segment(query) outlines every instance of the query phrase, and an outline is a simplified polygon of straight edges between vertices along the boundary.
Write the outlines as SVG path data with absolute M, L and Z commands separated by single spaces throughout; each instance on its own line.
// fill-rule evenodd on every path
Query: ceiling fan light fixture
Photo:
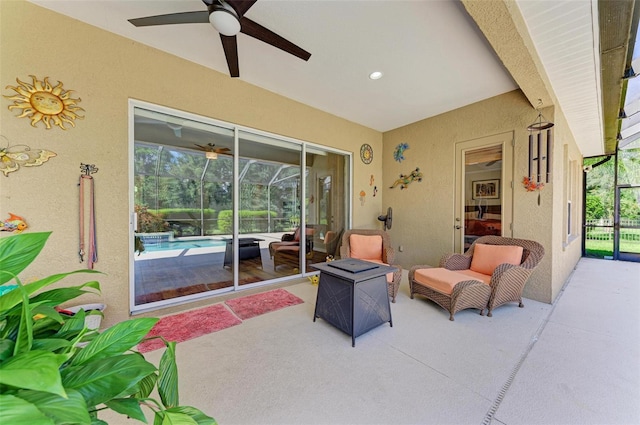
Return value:
M 218 158 L 218 154 L 215 152 L 211 151 L 207 151 L 205 154 L 206 158 L 212 160 L 214 160 Z
M 373 80 L 377 80 L 383 77 L 383 73 L 379 71 L 373 71 L 369 76 L 370 79 Z
M 213 27 L 221 34 L 227 36 L 235 36 L 240 32 L 241 26 L 238 18 L 234 10 L 230 6 L 225 3 L 214 6 L 212 13 L 209 16 L 209 20 Z

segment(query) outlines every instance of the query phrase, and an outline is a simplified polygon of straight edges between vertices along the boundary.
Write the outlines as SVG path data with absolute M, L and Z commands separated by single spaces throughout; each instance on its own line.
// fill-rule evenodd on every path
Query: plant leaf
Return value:
M 79 353 L 72 361 L 72 365 L 79 365 L 91 360 L 104 358 L 123 353 L 139 343 L 148 333 L 158 320 L 155 318 L 140 318 L 138 319 L 133 319 L 118 323 L 100 334 Z
M 33 322 L 31 310 L 31 306 L 29 302 L 28 294 L 27 294 L 22 285 L 10 292 L 21 293 L 23 300 L 22 305 L 20 322 L 18 328 L 18 332 L 14 349 L 14 355 L 31 350 L 31 347 L 33 339 Z
M 59 370 L 60 366 L 68 357 L 44 351 L 34 350 L 28 352 L 19 354 L 4 362 L 0 363 L 0 383 L 20 388 L 53 393 L 64 397 L 66 394 L 61 381 Z
M 85 328 L 85 318 L 86 314 L 84 310 L 80 309 L 75 315 L 67 318 L 61 328 L 57 332 L 56 336 L 61 337 L 69 337 L 69 335 L 74 335 L 81 331 Z
M 15 343 L 13 340 L 9 339 L 1 339 L 0 342 L 0 362 L 1 362 L 11 357 L 13 354 Z
M 83 288 L 89 287 L 100 291 L 99 283 L 95 281 L 91 281 L 79 286 L 53 289 L 41 293 L 31 298 L 31 302 L 44 302 L 51 306 L 58 306 L 72 299 L 74 299 L 86 293 L 93 293 L 93 291 L 89 291 Z M 96 283 L 99 287 L 94 288 Z
M 54 352 L 58 350 L 63 349 L 69 348 L 72 344 L 69 340 L 61 338 L 42 338 L 40 339 L 35 339 L 32 348 L 35 350 L 41 350 L 45 351 Z
M 176 343 L 172 341 L 167 343 L 167 347 L 160 360 L 159 367 L 158 392 L 165 407 L 174 407 L 179 405 L 178 374 L 175 351 Z
M 3 424 L 20 425 L 55 425 L 54 421 L 46 416 L 34 405 L 14 395 L 0 394 L 0 410 Z
M 145 423 L 147 423 L 146 418 L 140 406 L 140 400 L 133 398 L 121 398 L 115 399 L 105 402 L 105 405 L 116 412 L 127 416 Z
M 64 273 L 55 274 L 23 286 L 26 291 L 30 295 L 45 287 L 61 280 L 70 275 L 82 273 L 102 273 L 100 271 L 85 269 Z M 19 304 L 22 300 L 21 296 L 15 289 L 0 296 L 0 312 L 4 312 Z M 11 239 L 9 238 L 0 238 L 0 242 L 5 239 Z M 0 270 L 2 270 L 2 266 L 0 263 Z M 86 284 L 91 287 L 90 282 Z M 1 276 L 4 273 L 0 273 Z
M 39 410 L 55 421 L 56 425 L 91 424 L 91 421 L 85 401 L 81 394 L 75 390 L 69 389 L 67 392 L 68 398 L 61 397 L 57 395 L 49 393 L 29 390 L 22 390 L 17 393 L 16 396 L 29 402 L 36 406 Z
M 138 387 L 138 391 L 134 395 L 135 397 L 140 399 L 149 397 L 149 396 L 154 389 L 157 381 L 158 381 L 158 375 L 155 373 L 151 373 L 139 382 Z
M 37 232 L 35 233 L 21 234 L 0 239 L 0 284 L 3 284 L 11 280 L 25 269 L 28 265 L 32 263 L 44 246 L 51 232 Z
M 61 373 L 64 386 L 78 390 L 84 397 L 88 406 L 95 406 L 117 397 L 126 397 L 137 391 L 137 383 L 146 376 L 156 371 L 155 366 L 144 359 L 140 354 L 129 354 L 109 357 L 87 362 L 81 365 L 64 368 Z
M 161 417 L 161 422 L 155 421 L 154 420 L 154 424 L 169 425 L 197 425 L 196 421 L 188 415 L 178 412 L 173 412 L 168 410 L 156 412 L 156 418 Z
M 215 419 L 205 414 L 198 409 L 190 406 L 177 406 L 166 410 L 172 412 L 182 413 L 187 415 L 191 417 L 198 425 L 218 425 Z

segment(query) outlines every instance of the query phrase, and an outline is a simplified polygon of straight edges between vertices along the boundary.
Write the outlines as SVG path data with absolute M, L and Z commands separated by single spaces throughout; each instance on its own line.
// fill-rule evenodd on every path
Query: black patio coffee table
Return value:
M 310 266 L 321 271 L 313 322 L 320 317 L 352 337 L 352 346 L 355 347 L 355 338 L 380 325 L 388 322 L 393 327 L 386 278 L 387 273 L 393 272 L 397 268 L 356 259 L 344 259 L 330 262 L 313 264 Z

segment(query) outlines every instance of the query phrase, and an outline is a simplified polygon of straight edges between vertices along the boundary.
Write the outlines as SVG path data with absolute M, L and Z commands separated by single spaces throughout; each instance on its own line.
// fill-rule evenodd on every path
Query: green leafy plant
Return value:
M 182 424 L 213 425 L 217 422 L 196 408 L 179 405 L 175 342 L 164 341 L 166 346 L 158 368 L 132 349 L 142 341 L 158 319 L 142 318 L 124 321 L 102 332 L 85 327 L 85 313 L 82 309 L 74 315 L 65 314 L 58 306 L 83 294 L 100 292 L 98 281 L 89 281 L 83 285 L 40 291 L 70 275 L 81 273 L 100 273 L 92 270 L 80 270 L 52 275 L 24 285 L 17 276 L 40 254 L 51 232 L 23 234 L 0 238 L 0 285 L 4 285 L 0 297 L 0 415 L 3 423 L 60 425 L 65 424 L 107 424 L 97 416 L 101 410 L 109 409 L 138 421 L 147 422 L 142 407 L 154 411 L 154 425 Z M 160 401 L 149 397 L 154 390 L 159 395 Z

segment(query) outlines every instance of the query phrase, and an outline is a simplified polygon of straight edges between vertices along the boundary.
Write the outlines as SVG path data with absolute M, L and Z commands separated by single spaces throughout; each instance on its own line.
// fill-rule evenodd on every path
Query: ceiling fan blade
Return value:
M 202 23 L 209 23 L 209 13 L 206 11 L 196 11 L 192 12 L 187 12 L 168 14 L 131 19 L 127 20 L 136 27 L 177 24 Z
M 310 58 L 311 54 L 275 33 L 255 22 L 245 17 L 241 17 L 240 21 L 241 25 L 241 32 L 280 49 L 306 61 Z
M 226 3 L 230 5 L 241 18 L 258 0 L 226 0 Z
M 228 66 L 231 77 L 239 77 L 238 53 L 237 46 L 237 41 L 236 36 L 225 36 L 220 33 L 220 36 Z
M 229 152 L 232 150 L 228 148 L 216 148 L 215 151 L 217 153 L 224 153 Z

